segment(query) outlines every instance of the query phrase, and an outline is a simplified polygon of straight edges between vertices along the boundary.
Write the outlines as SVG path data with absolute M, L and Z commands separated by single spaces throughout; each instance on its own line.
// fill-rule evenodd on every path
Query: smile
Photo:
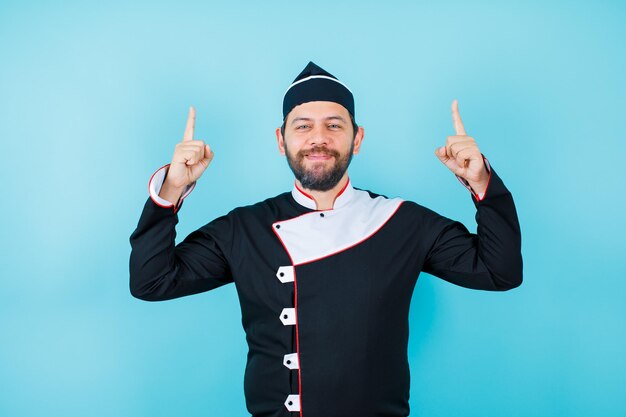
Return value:
M 304 156 L 309 160 L 318 161 L 320 161 L 327 160 L 333 158 L 333 156 L 328 154 L 322 153 L 324 154 L 308 154 Z

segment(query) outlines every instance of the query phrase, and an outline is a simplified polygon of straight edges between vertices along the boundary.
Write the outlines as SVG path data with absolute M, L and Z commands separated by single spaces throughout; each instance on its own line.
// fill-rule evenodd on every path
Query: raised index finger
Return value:
M 183 137 L 183 141 L 189 141 L 193 140 L 194 131 L 195 123 L 195 108 L 192 106 L 190 106 L 189 111 L 185 132 Z
M 452 116 L 455 129 L 456 133 L 456 135 L 466 135 L 466 133 L 459 113 L 458 108 L 458 100 L 454 99 L 452 103 Z

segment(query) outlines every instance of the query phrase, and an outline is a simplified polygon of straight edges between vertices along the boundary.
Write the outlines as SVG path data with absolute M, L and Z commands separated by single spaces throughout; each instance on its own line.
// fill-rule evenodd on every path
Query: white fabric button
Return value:
M 284 404 L 286 408 L 290 411 L 300 411 L 300 399 L 299 395 L 290 394 L 287 398 Z
M 276 274 L 277 278 L 283 283 L 293 282 L 294 280 L 294 267 L 290 266 L 280 266 Z
M 299 364 L 298 357 L 297 353 L 292 353 L 290 354 L 285 354 L 284 357 L 283 364 L 288 368 L 293 370 L 294 369 L 299 369 Z
M 295 309 L 293 308 L 284 308 L 281 313 L 280 315 L 280 319 L 284 325 L 294 325 L 296 324 L 296 320 Z

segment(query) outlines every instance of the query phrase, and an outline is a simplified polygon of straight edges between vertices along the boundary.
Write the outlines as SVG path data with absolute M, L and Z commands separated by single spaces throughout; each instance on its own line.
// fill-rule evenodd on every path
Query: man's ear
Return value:
M 280 154 L 284 156 L 285 154 L 284 139 L 281 133 L 281 129 L 279 128 L 276 129 L 276 134 L 278 149 Z
M 360 150 L 361 145 L 364 138 L 364 129 L 361 125 L 360 127 L 359 125 L 357 133 L 355 136 L 354 141 L 354 147 L 353 154 L 358 154 Z

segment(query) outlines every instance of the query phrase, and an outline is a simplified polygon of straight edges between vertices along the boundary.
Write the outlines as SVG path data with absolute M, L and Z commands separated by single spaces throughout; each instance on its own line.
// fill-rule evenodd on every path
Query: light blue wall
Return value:
M 357 186 L 419 202 L 474 229 L 474 208 L 467 192 L 432 153 L 453 132 L 449 103 L 458 97 L 465 126 L 513 193 L 522 226 L 525 283 L 507 294 L 470 291 L 422 274 L 412 304 L 410 347 L 412 416 L 626 416 L 626 354 L 625 167 L 626 56 L 624 52 L 626 5 L 622 2 L 494 2 L 482 1 L 394 2 L 352 1 L 216 3 L 208 2 L 62 2 L 2 1 L 0 5 L 0 177 L 2 181 L 0 275 L 0 416 L 129 416 L 246 416 L 242 383 L 246 348 L 234 286 L 169 302 L 147 303 L 131 298 L 128 289 L 129 238 L 147 197 L 147 182 L 153 171 L 170 160 L 175 145 L 182 137 L 188 105 L 198 108 L 196 138 L 208 140 L 217 156 L 180 213 L 178 239 L 234 207 L 289 190 L 293 177 L 275 148 L 274 129 L 280 124 L 282 92 L 310 59 L 345 81 L 355 93 L 357 119 L 366 132 L 362 153 L 352 162 L 351 177 Z

